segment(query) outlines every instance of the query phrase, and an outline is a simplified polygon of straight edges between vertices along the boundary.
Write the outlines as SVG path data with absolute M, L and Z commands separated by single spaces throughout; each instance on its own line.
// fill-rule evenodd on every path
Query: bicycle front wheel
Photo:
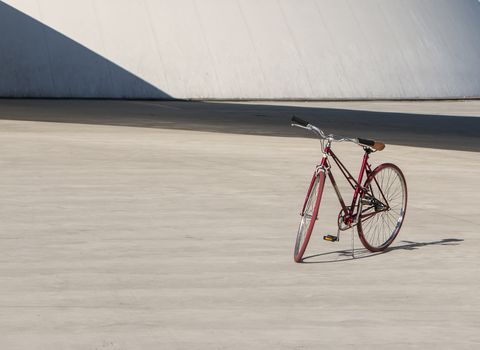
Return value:
M 360 200 L 357 220 L 358 224 L 357 228 L 359 237 L 362 243 L 369 251 L 376 252 L 385 250 L 394 240 L 398 234 L 403 223 L 405 215 L 407 202 L 407 188 L 405 179 L 403 174 L 399 168 L 393 164 L 386 163 L 378 166 L 370 175 L 366 181 L 364 187 L 366 189 L 361 196 Z
M 302 258 L 307 246 L 317 218 L 325 181 L 325 174 L 321 172 L 313 178 L 309 188 L 301 215 L 301 219 L 298 230 L 294 251 L 294 260 L 297 262 L 301 262 Z

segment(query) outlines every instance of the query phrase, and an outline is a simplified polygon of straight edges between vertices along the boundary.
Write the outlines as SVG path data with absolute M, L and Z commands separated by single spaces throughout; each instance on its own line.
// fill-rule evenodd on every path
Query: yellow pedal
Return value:
M 323 237 L 324 240 L 333 242 L 338 241 L 338 237 L 336 236 L 331 235 L 327 235 Z

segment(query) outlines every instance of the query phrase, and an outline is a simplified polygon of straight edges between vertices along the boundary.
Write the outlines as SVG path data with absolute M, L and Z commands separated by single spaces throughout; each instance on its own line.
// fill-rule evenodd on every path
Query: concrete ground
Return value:
M 371 102 L 294 104 L 240 104 L 224 103 L 4 100 L 0 102 L 0 349 L 461 349 L 480 349 L 480 232 L 478 180 L 480 176 L 479 136 L 480 102 Z M 328 186 L 319 219 L 304 264 L 294 264 L 292 255 L 300 208 L 309 178 L 320 155 L 317 140 L 302 137 L 302 130 L 291 131 L 287 121 L 293 111 L 306 119 L 309 111 L 317 124 L 348 136 L 381 136 L 388 148 L 373 155 L 372 163 L 393 162 L 403 169 L 408 183 L 409 199 L 405 224 L 389 252 L 378 254 L 367 253 L 355 239 L 356 259 L 350 257 L 351 232 L 344 235 L 339 243 L 323 242 L 321 234 L 336 232 L 331 224 L 339 209 Z M 363 150 L 352 144 L 339 144 L 334 147 L 344 162 L 356 170 Z M 325 111 L 335 113 L 338 118 L 324 118 Z

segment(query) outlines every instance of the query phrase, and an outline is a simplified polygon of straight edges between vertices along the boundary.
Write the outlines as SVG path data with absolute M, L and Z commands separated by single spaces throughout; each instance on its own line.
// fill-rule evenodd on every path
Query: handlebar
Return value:
M 308 122 L 302 119 L 295 116 L 293 116 L 291 120 L 292 124 L 292 127 L 295 124 L 297 124 L 304 127 L 306 127 L 310 124 Z
M 340 142 L 349 141 L 361 146 L 366 146 L 378 151 L 382 150 L 386 147 L 384 143 L 368 139 L 358 138 L 350 138 L 331 134 L 327 135 L 322 130 L 306 121 L 300 118 L 293 116 L 291 120 L 292 126 L 294 126 L 306 129 L 315 133 L 322 139 L 325 139 L 331 142 L 331 141 Z

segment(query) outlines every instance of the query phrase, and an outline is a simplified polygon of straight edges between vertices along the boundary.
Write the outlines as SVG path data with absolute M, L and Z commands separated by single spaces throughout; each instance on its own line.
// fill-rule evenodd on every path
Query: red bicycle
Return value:
M 372 169 L 369 160 L 370 154 L 384 149 L 386 145 L 380 142 L 366 139 L 341 137 L 333 135 L 325 135 L 322 130 L 299 118 L 293 116 L 291 125 L 314 132 L 320 139 L 323 156 L 312 177 L 301 213 L 301 218 L 294 250 L 294 258 L 295 262 L 301 262 L 311 236 L 315 223 L 318 219 L 319 210 L 326 178 L 329 178 L 340 203 L 341 209 L 338 215 L 338 227 L 337 236 L 329 234 L 322 237 L 328 241 L 338 241 L 340 232 L 351 228 L 356 227 L 360 240 L 366 249 L 372 252 L 384 251 L 394 240 L 400 231 L 405 216 L 407 201 L 407 187 L 403 173 L 396 165 L 389 163 L 384 163 Z M 365 152 L 357 181 L 356 181 L 347 169 L 331 149 L 333 142 L 342 142 L 344 141 L 352 142 L 364 148 Z M 339 190 L 331 170 L 330 156 L 335 163 L 354 191 L 351 204 L 347 206 Z

